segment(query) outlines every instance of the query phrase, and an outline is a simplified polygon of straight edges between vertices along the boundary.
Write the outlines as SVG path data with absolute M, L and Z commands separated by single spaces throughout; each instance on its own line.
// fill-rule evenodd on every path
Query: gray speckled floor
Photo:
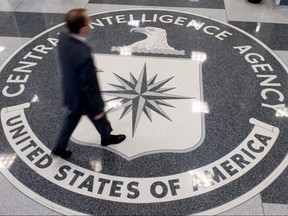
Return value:
M 68 3 L 64 0 L 0 0 L 0 73 L 1 103 L 0 152 L 0 215 L 72 215 L 81 214 L 104 215 L 252 215 L 288 215 L 287 153 L 288 101 L 288 48 L 286 40 L 288 31 L 288 6 L 277 7 L 274 0 L 263 0 L 261 4 L 252 4 L 245 0 L 166 1 L 126 0 L 121 2 L 112 0 L 73 0 Z M 100 137 L 86 117 L 82 118 L 70 140 L 69 149 L 73 151 L 72 157 L 67 160 L 49 156 L 62 124 L 64 109 L 61 103 L 62 98 L 57 45 L 58 33 L 64 29 L 62 22 L 66 12 L 75 7 L 86 7 L 91 16 L 92 24 L 88 42 L 92 49 L 95 63 L 105 71 L 98 75 L 103 91 L 103 98 L 111 101 L 106 103 L 106 109 L 118 107 L 107 114 L 116 133 L 125 133 L 128 137 L 122 144 L 103 148 L 99 145 Z M 154 43 L 149 35 L 156 36 L 159 32 L 166 36 Z M 142 89 L 139 100 L 134 99 L 138 88 Z M 139 49 L 140 40 L 145 46 Z M 167 45 L 158 45 L 160 41 Z

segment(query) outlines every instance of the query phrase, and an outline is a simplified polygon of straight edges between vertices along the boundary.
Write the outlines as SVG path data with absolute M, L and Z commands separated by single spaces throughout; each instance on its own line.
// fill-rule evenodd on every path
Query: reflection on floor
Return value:
M 0 0 L 0 77 L 1 93 L 0 170 L 0 215 L 48 215 L 73 214 L 112 215 L 180 215 L 200 214 L 239 215 L 288 215 L 288 194 L 287 171 L 288 83 L 288 6 L 275 4 L 284 1 L 264 0 L 259 4 L 252 4 L 245 0 L 232 1 L 228 0 L 177 1 L 115 0 L 69 0 Z M 65 110 L 61 102 L 61 79 L 57 54 L 57 36 L 64 29 L 63 20 L 68 9 L 86 7 L 92 19 L 91 31 L 88 41 L 92 49 L 95 63 L 105 71 L 97 75 L 101 84 L 109 119 L 113 124 L 114 131 L 127 134 L 127 140 L 122 144 L 103 148 L 99 145 L 100 137 L 88 119 L 83 116 L 68 145 L 74 155 L 66 161 L 49 155 L 61 126 Z

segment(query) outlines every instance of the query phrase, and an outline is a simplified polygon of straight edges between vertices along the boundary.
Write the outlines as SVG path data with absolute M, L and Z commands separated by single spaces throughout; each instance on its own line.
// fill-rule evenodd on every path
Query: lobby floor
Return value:
M 252 4 L 245 0 L 181 0 L 175 1 L 119 0 L 0 0 L 0 85 L 1 89 L 0 164 L 0 215 L 201 215 L 288 215 L 288 72 L 288 6 L 276 6 L 274 0 L 263 0 L 261 4 Z M 67 110 L 62 105 L 61 78 L 57 48 L 59 32 L 67 30 L 63 22 L 66 12 L 73 8 L 86 8 L 91 18 L 91 31 L 87 39 L 96 65 L 104 71 L 97 74 L 106 104 L 105 110 L 112 125 L 114 134 L 123 133 L 128 137 L 122 144 L 101 147 L 99 134 L 84 115 L 69 141 L 68 149 L 73 152 L 72 158 L 65 160 L 50 154 L 59 133 Z

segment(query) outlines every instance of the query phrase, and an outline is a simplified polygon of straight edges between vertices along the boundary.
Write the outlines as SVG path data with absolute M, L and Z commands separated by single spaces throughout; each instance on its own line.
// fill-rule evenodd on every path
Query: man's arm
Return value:
M 101 94 L 94 68 L 94 64 L 93 63 L 92 58 L 86 58 L 84 62 L 80 65 L 78 73 L 79 73 L 79 78 L 80 88 L 86 103 L 89 107 L 89 109 L 95 117 L 95 118 L 99 119 L 105 115 L 101 114 L 103 113 L 104 105 Z

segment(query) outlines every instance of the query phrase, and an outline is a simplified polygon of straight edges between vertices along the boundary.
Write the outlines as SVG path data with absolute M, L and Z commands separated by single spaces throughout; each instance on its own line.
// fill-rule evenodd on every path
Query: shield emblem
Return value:
M 111 123 L 113 130 L 112 134 L 124 133 L 127 137 L 125 141 L 118 145 L 111 145 L 107 149 L 117 153 L 128 159 L 134 158 L 142 155 L 160 152 L 185 152 L 190 151 L 198 147 L 202 142 L 204 138 L 204 113 L 209 111 L 203 100 L 201 66 L 202 61 L 198 60 L 179 58 L 149 57 L 94 54 L 94 59 L 97 64 L 104 72 L 98 72 L 97 74 L 103 97 L 106 102 L 105 110 L 108 118 Z M 95 144 L 100 143 L 100 136 L 88 118 L 84 116 L 79 123 L 72 136 L 72 140 L 77 143 L 87 145 L 96 146 Z

